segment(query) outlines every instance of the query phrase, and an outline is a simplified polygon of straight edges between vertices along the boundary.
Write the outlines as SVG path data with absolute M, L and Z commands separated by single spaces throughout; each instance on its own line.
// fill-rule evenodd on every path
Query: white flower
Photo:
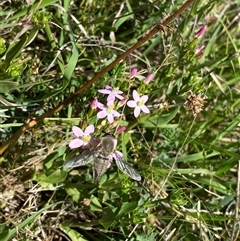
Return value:
M 139 93 L 135 90 L 133 90 L 133 99 L 135 100 L 131 100 L 127 102 L 127 105 L 132 108 L 134 108 L 134 116 L 137 118 L 139 116 L 141 111 L 143 111 L 145 113 L 150 113 L 150 111 L 146 105 L 145 106 L 146 101 L 147 103 L 148 97 L 147 95 L 144 95 L 140 97 Z

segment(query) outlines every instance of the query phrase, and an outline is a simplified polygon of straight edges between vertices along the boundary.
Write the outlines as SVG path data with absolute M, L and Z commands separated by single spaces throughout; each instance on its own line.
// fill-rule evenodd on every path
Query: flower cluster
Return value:
M 140 94 L 137 90 L 133 90 L 132 95 L 134 99 L 130 100 L 126 97 L 123 96 L 123 91 L 116 87 L 112 87 L 107 84 L 104 89 L 99 89 L 98 92 L 102 94 L 107 95 L 107 100 L 105 104 L 99 102 L 98 98 L 94 98 L 91 104 L 91 110 L 97 110 L 97 118 L 102 119 L 106 118 L 109 123 L 112 124 L 115 118 L 119 118 L 121 115 L 118 111 L 118 109 L 126 105 L 129 107 L 134 109 L 133 112 L 135 118 L 139 117 L 140 113 L 143 112 L 149 115 L 150 111 L 146 104 L 148 99 L 148 95 L 144 95 Z M 76 138 L 69 143 L 69 147 L 72 149 L 80 147 L 84 149 L 90 149 L 92 146 L 96 146 L 100 142 L 95 140 L 92 136 L 94 132 L 94 125 L 89 125 L 84 131 L 76 126 L 72 126 L 72 131 Z M 154 76 L 153 74 L 149 74 L 145 79 L 144 83 L 147 84 L 152 80 Z M 134 79 L 137 74 L 137 70 L 136 68 L 131 71 L 130 75 L 130 79 Z M 116 131 L 118 133 L 122 133 L 127 128 L 123 126 L 119 126 Z
M 123 91 L 119 90 L 119 88 L 114 88 L 108 85 L 106 85 L 105 89 L 101 89 L 97 91 L 102 94 L 107 95 L 107 103 L 105 104 L 100 103 L 97 99 L 94 99 L 91 106 L 96 109 L 96 107 L 100 110 L 97 114 L 97 118 L 100 119 L 107 118 L 107 119 L 110 124 L 114 122 L 114 118 L 116 117 L 120 117 L 122 115 L 115 109 L 121 107 L 127 104 L 130 108 L 134 108 L 134 116 L 137 118 L 140 114 L 141 111 L 148 114 L 150 112 L 148 108 L 145 104 L 148 99 L 148 95 L 142 95 L 135 90 L 133 90 L 133 100 L 127 100 L 129 99 L 122 96 L 123 92 Z M 130 79 L 135 77 L 137 73 L 137 69 L 133 69 L 130 75 Z M 151 74 L 146 78 L 145 83 L 149 83 L 153 78 L 153 74 Z M 117 98 L 119 101 L 117 105 L 114 103 Z
M 107 87 L 104 89 L 99 90 L 100 93 L 106 94 L 108 95 L 107 100 L 107 104 L 106 106 L 100 103 L 98 103 L 98 107 L 101 111 L 96 116 L 100 119 L 107 117 L 107 118 L 110 124 L 114 121 L 114 117 L 118 117 L 122 116 L 113 108 L 115 107 L 114 102 L 115 98 L 118 98 L 120 101 L 120 104 L 117 106 L 122 106 L 126 101 L 127 99 L 120 95 L 124 93 L 118 89 L 114 89 L 109 86 L 105 86 Z M 131 100 L 127 101 L 127 106 L 131 107 L 129 108 L 134 108 L 134 116 L 137 118 L 142 110 L 145 113 L 150 113 L 150 112 L 148 108 L 145 104 L 148 99 L 147 95 L 140 96 L 140 94 L 135 90 L 133 90 L 133 100 Z M 123 103 L 121 103 L 122 100 Z

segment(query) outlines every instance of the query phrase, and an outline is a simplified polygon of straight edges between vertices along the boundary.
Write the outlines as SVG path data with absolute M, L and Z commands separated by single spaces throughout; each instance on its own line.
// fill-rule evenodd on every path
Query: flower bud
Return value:
M 151 73 L 146 77 L 145 82 L 147 84 L 149 84 L 153 79 L 154 75 L 155 74 Z
M 118 102 L 117 107 L 117 109 L 125 105 L 128 100 L 128 98 L 126 98 L 122 99 L 122 100 Z
M 132 69 L 132 70 L 130 74 L 130 78 L 134 78 L 136 75 L 138 71 L 137 68 L 136 68 Z
M 204 55 L 204 51 L 203 51 L 205 47 L 206 46 L 202 45 L 198 47 L 197 47 L 195 51 L 196 54 L 198 58 L 200 58 Z
M 125 131 L 126 129 L 126 127 L 124 126 L 119 126 L 116 131 L 118 134 L 119 134 Z
M 93 109 L 97 109 L 98 105 L 98 99 L 96 98 L 94 98 L 91 103 L 91 108 Z
M 207 28 L 208 27 L 204 26 L 200 28 L 196 34 L 196 38 L 200 38 L 206 31 Z

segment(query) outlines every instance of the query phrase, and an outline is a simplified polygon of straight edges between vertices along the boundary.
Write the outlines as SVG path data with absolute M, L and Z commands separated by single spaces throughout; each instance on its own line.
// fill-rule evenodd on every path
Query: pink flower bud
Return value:
M 201 58 L 204 54 L 203 50 L 202 52 L 201 50 L 197 55 L 198 58 Z
M 200 28 L 196 34 L 196 38 L 200 38 L 205 32 L 207 28 L 208 27 L 204 26 Z
M 125 105 L 128 100 L 128 98 L 126 98 L 122 99 L 122 100 L 118 102 L 117 107 L 118 108 L 119 108 Z
M 87 126 L 87 121 L 85 120 L 83 120 L 81 124 L 82 128 L 83 127 Z
M 205 45 L 202 45 L 196 48 L 196 53 L 200 52 L 201 51 L 205 48 Z
M 198 47 L 197 47 L 195 51 L 195 53 L 196 53 L 198 58 L 200 58 L 204 55 L 204 51 L 203 51 L 205 47 L 206 46 L 202 45 Z
M 132 70 L 130 74 L 130 78 L 134 78 L 136 75 L 138 71 L 137 68 L 136 68 L 132 69 Z
M 98 105 L 98 99 L 96 98 L 94 98 L 91 103 L 91 108 L 93 109 L 97 109 Z
M 119 134 L 125 131 L 126 129 L 126 127 L 124 126 L 119 126 L 117 129 L 117 133 Z
M 145 82 L 147 84 L 149 84 L 152 80 L 154 76 L 154 75 L 155 74 L 151 73 L 146 77 Z

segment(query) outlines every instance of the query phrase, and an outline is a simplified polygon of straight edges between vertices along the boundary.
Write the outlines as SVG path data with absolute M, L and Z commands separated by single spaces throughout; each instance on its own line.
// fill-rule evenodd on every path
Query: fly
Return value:
M 94 182 L 97 182 L 106 171 L 111 164 L 112 160 L 115 159 L 116 164 L 120 170 L 134 180 L 141 181 L 141 175 L 129 164 L 123 160 L 123 157 L 121 152 L 116 151 L 117 139 L 112 135 L 108 134 L 103 136 L 98 146 L 94 149 L 87 151 L 85 151 L 79 155 L 78 155 L 67 160 L 62 166 L 71 169 L 88 164 L 89 162 L 94 161 L 93 170 L 93 176 Z

